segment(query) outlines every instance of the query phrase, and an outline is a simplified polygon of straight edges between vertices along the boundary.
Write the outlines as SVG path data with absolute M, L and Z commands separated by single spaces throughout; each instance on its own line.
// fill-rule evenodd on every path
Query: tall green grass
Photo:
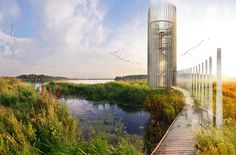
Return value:
M 34 89 L 27 85 L 13 78 L 6 79 L 0 78 L 0 146 L 0 150 L 1 154 L 30 154 L 53 153 L 63 153 L 70 152 L 76 149 L 76 135 L 79 135 L 79 131 L 77 128 L 76 120 L 72 118 L 68 111 L 62 106 L 58 104 L 55 98 L 46 92 L 44 92 L 41 94 L 37 93 Z
M 81 135 L 81 126 L 76 119 L 71 116 L 67 109 L 63 105 L 58 103 L 54 96 L 53 96 L 45 90 L 39 93 L 29 86 L 13 78 L 0 78 L 0 154 L 6 155 L 13 154 L 21 154 L 25 155 L 32 154 L 51 154 L 60 155 L 81 154 L 125 154 L 141 154 L 142 147 L 138 148 L 136 144 L 127 136 L 123 136 L 115 143 L 118 145 L 114 145 L 108 142 L 109 135 L 104 135 L 99 133 L 92 137 L 88 140 L 83 138 Z

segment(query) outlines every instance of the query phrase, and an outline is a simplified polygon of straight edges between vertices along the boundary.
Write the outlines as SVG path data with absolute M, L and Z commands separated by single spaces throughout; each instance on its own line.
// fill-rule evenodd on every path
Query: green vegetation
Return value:
M 109 128 L 114 134 L 103 132 L 98 132 L 98 129 L 91 130 L 89 138 L 85 139 L 82 135 L 81 123 L 77 124 L 77 120 L 71 116 L 65 107 L 57 102 L 57 100 L 49 93 L 45 90 L 39 93 L 29 86 L 13 78 L 0 78 L 0 154 L 56 154 L 54 155 L 63 154 L 85 154 L 100 155 L 112 154 L 119 155 L 128 154 L 132 155 L 141 154 L 141 149 L 142 142 L 136 137 L 127 134 L 120 130 L 112 121 L 108 122 L 106 118 L 106 123 L 113 125 L 115 128 Z
M 146 133 L 144 141 L 144 145 L 146 149 L 148 154 L 152 154 L 151 153 L 156 146 L 156 145 L 161 139 L 172 122 L 182 109 L 183 108 L 185 103 L 184 100 L 182 93 L 172 89 L 166 89 L 168 90 L 163 90 L 157 93 L 155 91 L 149 94 L 145 100 L 144 105 L 146 110 L 150 112 L 151 116 L 147 124 L 146 131 Z
M 155 92 L 152 93 L 148 95 L 145 101 L 145 107 L 151 114 L 154 118 L 156 120 L 161 120 L 165 123 L 170 124 L 173 120 L 178 114 L 182 109 L 184 105 L 184 99 L 182 93 L 172 89 L 168 89 L 157 93 Z
M 54 92 L 59 90 L 65 95 L 78 95 L 85 98 L 98 101 L 103 100 L 111 101 L 112 104 L 116 104 L 125 107 L 130 110 L 136 108 L 141 109 L 146 108 L 152 115 L 148 124 L 144 141 L 138 136 L 128 134 L 124 129 L 123 123 L 114 119 L 112 115 L 102 115 L 100 121 L 91 125 L 85 134 L 83 132 L 83 124 L 71 116 L 67 109 L 63 105 L 58 103 L 54 96 L 48 91 L 44 90 L 40 93 L 35 90 L 28 85 L 14 78 L 0 78 L 0 150 L 1 154 L 81 154 L 104 155 L 108 154 L 121 155 L 140 155 L 144 151 L 150 153 L 169 125 L 182 108 L 183 104 L 182 94 L 172 89 L 155 89 L 147 87 L 141 82 L 138 83 L 114 82 L 103 84 L 87 85 L 59 83 L 51 83 L 47 86 Z
M 230 154 L 231 155 L 235 155 L 236 153 L 236 131 L 235 133 L 236 127 L 236 123 L 235 118 L 236 120 L 236 114 L 235 110 L 236 106 L 236 82 L 223 82 L 222 88 L 223 94 L 223 112 L 225 120 L 223 129 L 218 130 L 214 128 L 211 127 L 205 131 L 205 132 L 198 135 L 198 138 L 199 142 L 197 146 L 198 152 L 199 154 L 206 155 L 214 154 L 215 155 L 226 155 Z M 214 98 L 214 103 L 215 101 L 216 89 L 216 85 L 215 82 L 213 86 L 214 94 L 213 92 Z M 215 107 L 214 110 L 215 112 Z
M 43 75 L 39 75 L 32 74 L 28 75 L 21 75 L 17 76 L 17 79 L 24 80 L 22 81 L 33 83 L 43 83 L 52 81 L 61 80 L 68 80 L 68 78 L 64 77 L 56 77 L 45 75 L 41 74 Z
M 58 92 L 62 92 L 58 94 L 67 95 L 76 95 L 79 97 L 84 98 L 88 100 L 99 101 L 109 101 L 109 103 L 118 105 L 120 107 L 124 110 L 129 111 L 136 111 L 144 109 L 151 113 L 151 117 L 147 123 L 147 127 L 145 128 L 144 147 L 144 151 L 149 154 L 150 154 L 164 134 L 174 119 L 182 109 L 184 105 L 184 99 L 182 93 L 172 89 L 156 89 L 146 86 L 145 82 L 141 81 L 136 82 L 134 81 L 128 82 L 111 82 L 103 84 L 96 84 L 92 85 L 84 84 L 58 83 L 52 82 L 47 85 L 48 89 L 56 94 Z
M 56 154 L 76 151 L 76 140 L 75 138 L 78 133 L 79 136 L 79 130 L 76 129 L 76 120 L 71 117 L 64 107 L 60 106 L 53 97 L 50 96 L 50 94 L 44 93 L 40 95 L 28 86 L 15 79 L 4 79 L 0 78 L 0 121 L 0 150 L 1 154 L 34 154 L 49 153 Z
M 101 84 L 92 84 L 94 85 L 86 84 L 82 84 L 62 83 L 58 83 L 52 82 L 47 85 L 47 87 L 51 89 L 49 90 L 57 94 L 60 92 L 59 94 L 66 95 L 72 95 L 87 99 L 87 100 L 98 101 L 109 101 L 109 103 L 118 105 L 121 108 L 126 111 L 136 111 L 144 109 L 144 105 L 143 104 L 146 97 L 150 92 L 154 91 L 158 93 L 164 90 L 158 90 L 147 87 L 145 84 L 141 83 L 116 82 L 112 82 Z
M 197 144 L 198 154 L 201 155 L 236 155 L 236 131 L 235 133 L 236 125 L 236 121 L 234 121 L 231 119 L 226 119 L 225 122 L 223 129 L 219 130 L 215 129 L 216 128 L 211 128 L 203 133 L 198 135 L 198 137 L 199 143 Z

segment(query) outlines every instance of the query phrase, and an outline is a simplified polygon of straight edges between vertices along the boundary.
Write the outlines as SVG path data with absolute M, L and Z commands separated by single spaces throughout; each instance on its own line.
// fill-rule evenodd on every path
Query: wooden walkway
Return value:
M 183 111 L 179 114 L 166 133 L 166 134 L 157 146 L 155 150 L 153 151 L 152 155 L 185 155 L 196 154 L 195 146 L 197 142 L 196 135 L 197 130 L 200 130 L 200 114 L 194 112 L 193 107 L 192 109 L 193 100 L 190 96 L 189 92 L 185 90 L 180 88 L 176 88 L 177 90 L 182 91 L 185 97 L 186 105 Z

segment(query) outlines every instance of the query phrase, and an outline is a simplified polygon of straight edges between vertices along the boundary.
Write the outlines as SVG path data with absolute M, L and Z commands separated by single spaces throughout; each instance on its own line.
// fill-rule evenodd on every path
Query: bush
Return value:
M 171 89 L 160 92 L 155 92 L 148 95 L 144 103 L 145 109 L 151 113 L 152 117 L 156 120 L 165 122 L 169 125 L 178 114 L 182 109 L 184 105 L 184 99 L 182 94 L 177 91 Z

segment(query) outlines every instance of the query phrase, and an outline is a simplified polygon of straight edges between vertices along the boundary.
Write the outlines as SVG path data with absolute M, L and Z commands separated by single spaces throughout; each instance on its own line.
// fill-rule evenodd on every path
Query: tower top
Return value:
M 168 0 L 151 0 L 150 5 L 150 7 L 158 5 L 163 5 L 167 4 L 175 6 Z
M 152 3 L 151 4 L 149 9 L 150 15 L 149 21 L 151 22 L 153 21 L 164 20 L 168 21 L 173 22 L 176 20 L 176 9 L 175 5 L 172 4 L 165 0 L 154 0 L 150 2 Z

